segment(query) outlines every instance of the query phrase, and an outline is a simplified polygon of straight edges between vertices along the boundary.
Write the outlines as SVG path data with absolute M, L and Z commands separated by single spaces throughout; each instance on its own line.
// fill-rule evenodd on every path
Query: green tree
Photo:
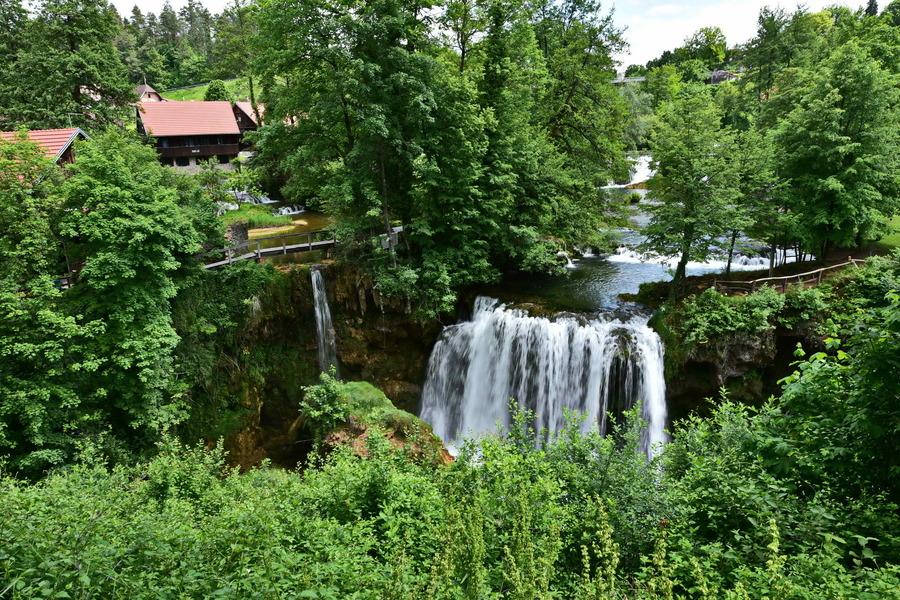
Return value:
M 900 26 L 900 0 L 892 0 L 885 8 L 881 15 L 887 16 L 892 26 L 896 27 Z
M 27 14 L 20 0 L 12 0 L 0 4 L 0 130 L 14 130 L 17 125 L 16 115 L 10 112 L 10 107 L 19 101 L 19 93 L 16 78 L 17 53 L 23 44 L 25 28 L 27 24 Z
M 217 79 L 210 82 L 206 90 L 204 97 L 205 101 L 231 101 L 231 95 L 223 81 Z
M 214 213 L 210 202 L 203 217 L 197 186 L 159 164 L 154 149 L 117 130 L 111 130 L 78 147 L 78 159 L 63 187 L 66 213 L 60 227 L 73 261 L 80 265 L 77 282 L 67 294 L 72 313 L 103 324 L 104 332 L 91 348 L 105 360 L 90 383 L 92 396 L 103 399 L 103 420 L 111 426 L 115 434 L 131 440 L 135 448 L 153 439 L 162 430 L 183 418 L 184 410 L 173 373 L 173 351 L 179 339 L 172 325 L 171 303 L 185 268 L 208 239 L 207 226 Z
M 859 43 L 852 41 L 838 48 L 817 65 L 799 75 L 794 87 L 783 92 L 794 105 L 778 127 L 776 141 L 779 152 L 780 173 L 788 182 L 792 198 L 790 207 L 802 223 L 804 237 L 824 258 L 830 247 L 852 245 L 878 237 L 880 224 L 896 212 L 900 181 L 898 125 L 898 94 L 894 78 L 879 65 Z
M 703 27 L 685 41 L 685 48 L 690 58 L 700 60 L 706 69 L 710 71 L 724 66 L 727 52 L 727 40 L 725 35 L 719 27 Z
M 580 176 L 596 185 L 604 185 L 613 178 L 628 175 L 623 148 L 624 126 L 628 121 L 627 107 L 610 81 L 615 77 L 613 55 L 625 47 L 620 31 L 613 25 L 611 13 L 602 14 L 600 4 L 594 0 L 568 0 L 558 3 L 547 0 L 535 6 L 534 28 L 537 44 L 547 65 L 549 84 L 538 105 L 543 127 L 556 147 L 569 158 L 569 166 L 580 171 Z
M 259 110 L 256 96 L 255 75 L 251 68 L 255 37 L 257 32 L 255 17 L 257 5 L 243 0 L 234 0 L 215 21 L 215 41 L 212 60 L 214 68 L 220 77 L 229 78 L 247 76 L 249 91 L 249 99 L 258 123 L 263 123 L 264 114 Z
M 34 128 L 101 125 L 118 121 L 124 114 L 124 109 L 133 99 L 127 72 L 113 43 L 120 28 L 117 17 L 106 2 L 99 0 L 43 0 L 37 4 L 34 18 L 28 23 L 23 44 L 18 53 L 14 74 L 18 91 L 12 102 L 0 108 L 8 121 Z
M 683 79 L 674 65 L 665 65 L 649 70 L 646 76 L 645 89 L 652 99 L 652 105 L 655 108 L 666 102 L 674 100 L 681 90 L 683 86 Z
M 868 0 L 865 10 L 866 17 L 867 16 L 873 17 L 878 15 L 878 5 L 876 0 Z
M 664 256 L 679 256 L 679 261 L 675 270 L 672 290 L 677 290 L 685 276 L 686 264 L 692 260 L 704 260 L 715 253 L 718 238 L 726 232 L 732 219 L 733 208 L 739 197 L 739 174 L 736 163 L 733 134 L 721 127 L 721 113 L 706 87 L 689 87 L 673 101 L 662 105 L 651 133 L 650 143 L 656 174 L 651 181 L 651 196 L 660 202 L 651 208 L 652 219 L 645 231 L 647 238 L 643 248 Z
M 86 442 L 93 419 L 91 398 L 80 394 L 79 384 L 95 370 L 102 360 L 92 356 L 87 346 L 92 338 L 102 332 L 102 324 L 85 322 L 80 316 L 69 314 L 64 302 L 64 293 L 54 279 L 66 273 L 62 249 L 54 229 L 62 213 L 61 197 L 55 192 L 62 173 L 45 158 L 41 149 L 23 138 L 12 143 L 0 140 L 0 316 L 0 457 L 7 460 L 15 471 L 30 476 L 39 475 L 43 470 L 71 459 L 80 440 L 72 432 L 79 432 Z

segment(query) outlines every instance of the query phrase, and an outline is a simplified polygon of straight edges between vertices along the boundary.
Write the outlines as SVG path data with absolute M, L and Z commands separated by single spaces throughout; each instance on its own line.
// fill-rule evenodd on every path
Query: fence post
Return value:
M 308 250 L 311 251 L 312 249 L 312 243 L 313 237 L 312 232 L 308 232 L 310 233 L 307 233 L 308 243 Z
M 282 248 L 283 254 L 286 254 L 286 236 L 282 237 Z
M 261 242 L 257 242 L 256 255 L 256 261 L 257 263 L 261 262 Z

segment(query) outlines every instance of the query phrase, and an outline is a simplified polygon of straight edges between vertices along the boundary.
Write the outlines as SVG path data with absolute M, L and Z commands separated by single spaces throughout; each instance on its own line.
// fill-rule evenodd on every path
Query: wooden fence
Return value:
M 216 250 L 202 255 L 204 259 L 218 259 L 204 264 L 204 269 L 212 269 L 244 260 L 254 260 L 258 261 L 266 257 L 316 250 L 327 250 L 336 246 L 337 241 L 332 231 L 325 230 L 292 233 L 255 238 L 234 246 Z
M 721 293 L 751 293 L 764 286 L 770 286 L 784 293 L 790 285 L 818 285 L 823 279 L 825 273 L 851 266 L 856 266 L 865 262 L 865 260 L 849 258 L 846 262 L 829 266 L 803 273 L 777 277 L 769 277 L 746 281 L 714 281 L 714 288 Z

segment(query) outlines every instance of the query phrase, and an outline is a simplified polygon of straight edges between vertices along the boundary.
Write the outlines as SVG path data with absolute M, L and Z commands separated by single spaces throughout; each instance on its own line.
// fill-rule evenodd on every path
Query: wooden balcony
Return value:
M 237 155 L 240 150 L 239 144 L 235 143 L 231 144 L 218 144 L 206 145 L 157 147 L 157 151 L 162 158 L 195 157 L 210 157 L 218 155 Z

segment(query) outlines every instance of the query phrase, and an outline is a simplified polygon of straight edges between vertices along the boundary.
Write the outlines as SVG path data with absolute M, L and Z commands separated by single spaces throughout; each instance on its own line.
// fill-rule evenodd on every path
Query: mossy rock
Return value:
M 366 455 L 365 440 L 375 431 L 381 432 L 396 449 L 401 449 L 412 457 L 435 463 L 445 463 L 452 459 L 440 440 L 433 432 L 429 425 L 413 414 L 397 408 L 382 391 L 370 383 L 364 381 L 340 382 L 339 387 L 342 398 L 347 403 L 348 415 L 346 422 L 327 435 L 325 439 L 326 444 L 332 446 L 350 444 L 358 454 Z

